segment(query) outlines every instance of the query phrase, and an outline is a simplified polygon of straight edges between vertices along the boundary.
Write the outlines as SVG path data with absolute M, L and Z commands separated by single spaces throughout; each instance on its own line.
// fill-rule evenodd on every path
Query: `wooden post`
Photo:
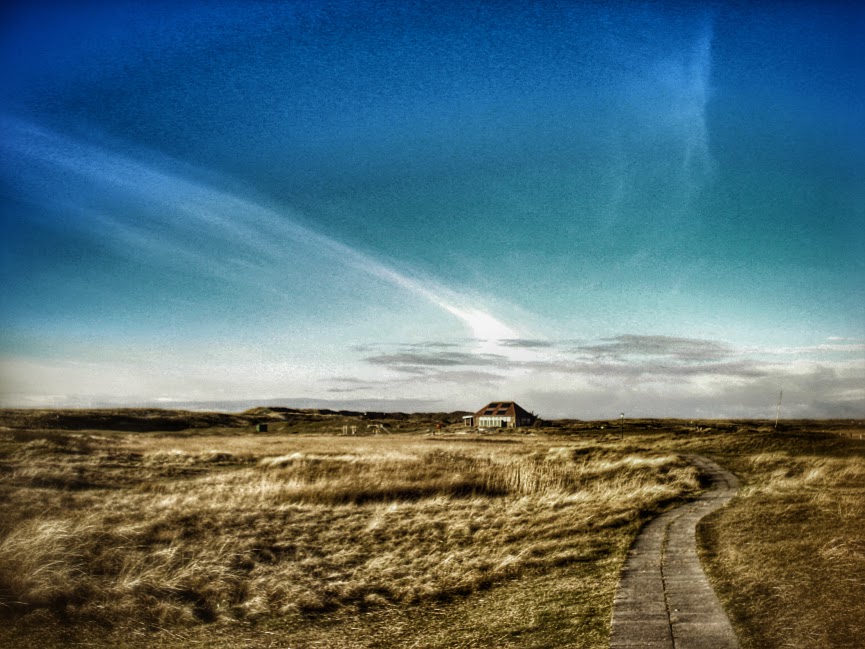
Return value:
M 783 391 L 780 391 L 776 414 L 776 419 L 774 428 L 777 430 L 780 414 L 782 401 Z

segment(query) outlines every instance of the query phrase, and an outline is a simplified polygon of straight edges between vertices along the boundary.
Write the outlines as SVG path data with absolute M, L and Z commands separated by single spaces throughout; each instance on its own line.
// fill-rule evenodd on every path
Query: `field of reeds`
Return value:
M 745 422 L 631 422 L 621 434 L 604 423 L 565 422 L 519 435 L 428 434 L 429 427 L 394 435 L 255 434 L 247 427 L 143 432 L 132 417 L 121 431 L 89 430 L 73 422 L 67 430 L 30 426 L 17 420 L 0 433 L 0 646 L 207 647 L 606 647 L 618 571 L 629 544 L 645 521 L 699 491 L 700 476 L 678 453 L 697 452 L 713 457 L 743 479 L 741 494 L 698 528 L 704 561 L 746 649 L 855 647 L 865 632 L 865 444 L 807 423 L 778 430 Z

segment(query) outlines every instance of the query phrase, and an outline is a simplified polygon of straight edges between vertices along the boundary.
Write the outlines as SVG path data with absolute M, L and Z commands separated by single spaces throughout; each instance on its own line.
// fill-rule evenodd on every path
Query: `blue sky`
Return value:
M 865 114 L 865 12 L 849 3 L 745 3 L 355 2 L 26 3 L 4 9 L 0 26 L 0 269 L 0 403 L 11 406 L 302 402 L 362 408 L 472 410 L 493 399 L 512 399 L 545 416 L 769 417 L 782 389 L 787 416 L 865 416 Z

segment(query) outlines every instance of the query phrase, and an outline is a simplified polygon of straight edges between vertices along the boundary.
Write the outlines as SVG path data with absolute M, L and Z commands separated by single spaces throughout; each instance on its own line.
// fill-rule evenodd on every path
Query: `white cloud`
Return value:
M 813 345 L 784 347 L 748 347 L 743 349 L 743 351 L 751 354 L 771 357 L 774 356 L 794 356 L 826 354 L 833 355 L 855 354 L 865 352 L 865 343 L 843 343 L 831 342 Z
M 254 401 L 347 394 L 350 399 L 379 399 L 383 395 L 402 403 L 416 402 L 435 403 L 435 410 L 472 409 L 492 399 L 514 399 L 545 417 L 609 418 L 625 411 L 630 416 L 681 417 L 772 417 L 780 389 L 784 391 L 783 417 L 865 417 L 865 360 L 861 351 L 847 350 L 832 360 L 814 359 L 810 353 L 765 357 L 718 341 L 632 334 L 599 341 L 588 341 L 575 346 L 572 341 L 546 342 L 539 349 L 545 356 L 522 360 L 499 354 L 478 354 L 472 339 L 408 345 L 367 346 L 353 351 L 354 357 L 308 367 L 296 359 L 248 358 L 244 351 L 228 349 L 201 362 L 193 351 L 148 355 L 131 355 L 124 359 L 85 363 L 24 359 L 0 360 L 3 405 L 90 405 L 94 403 L 141 403 L 170 398 L 162 403 Z M 624 343 L 629 354 L 615 358 L 597 354 L 587 355 L 584 350 Z
M 780 389 L 785 391 L 785 416 L 826 417 L 865 416 L 865 359 L 858 345 L 844 346 L 833 360 L 811 358 L 809 347 L 800 353 L 770 357 L 718 341 L 665 336 L 628 334 L 593 342 L 544 342 L 542 357 L 516 360 L 499 354 L 475 354 L 468 349 L 411 347 L 389 353 L 374 353 L 366 356 L 367 362 L 403 375 L 411 375 L 412 390 L 434 391 L 438 398 L 448 400 L 445 384 L 462 381 L 462 395 L 480 393 L 477 398 L 514 398 L 550 417 L 607 418 L 613 412 L 625 411 L 635 416 L 678 417 L 767 417 Z
M 2 123 L 5 146 L 19 158 L 31 160 L 105 189 L 115 191 L 144 205 L 158 204 L 159 209 L 147 211 L 147 217 L 132 221 L 112 211 L 78 207 L 78 212 L 94 227 L 132 247 L 171 262 L 183 261 L 187 270 L 191 267 L 225 281 L 240 281 L 255 275 L 257 286 L 280 292 L 276 276 L 268 267 L 283 257 L 285 244 L 291 240 L 338 264 L 357 270 L 430 303 L 459 320 L 479 342 L 519 337 L 519 332 L 477 305 L 484 302 L 483 296 L 469 295 L 445 286 L 433 278 L 407 270 L 397 270 L 395 265 L 378 259 L 303 225 L 287 210 L 268 206 L 263 202 L 189 179 L 202 172 L 186 169 L 171 171 L 181 165 L 164 160 L 158 166 L 59 134 L 33 124 L 5 117 Z M 233 251 L 234 256 L 229 258 L 213 255 L 202 242 L 217 242 Z M 31 186 L 34 198 L 42 201 L 38 178 L 18 177 L 18 183 Z M 292 291 L 284 288 L 283 295 L 290 298 Z M 65 204 L 66 211 L 76 206 Z
M 650 91 L 643 87 L 642 93 L 649 93 L 654 105 L 648 108 L 656 120 L 656 127 L 665 129 L 678 140 L 681 153 L 681 171 L 684 176 L 695 181 L 710 171 L 712 164 L 709 148 L 709 135 L 707 123 L 707 109 L 711 91 L 712 48 L 713 32 L 711 23 L 707 19 L 695 35 L 689 47 L 672 50 L 654 64 L 649 80 L 642 80 L 641 85 L 648 85 Z

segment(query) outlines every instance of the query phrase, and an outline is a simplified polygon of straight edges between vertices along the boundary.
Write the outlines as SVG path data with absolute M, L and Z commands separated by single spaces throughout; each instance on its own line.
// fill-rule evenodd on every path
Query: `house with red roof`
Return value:
M 494 401 L 472 415 L 463 416 L 463 421 L 466 426 L 482 428 L 515 428 L 533 425 L 537 419 L 536 415 L 527 411 L 512 401 Z

